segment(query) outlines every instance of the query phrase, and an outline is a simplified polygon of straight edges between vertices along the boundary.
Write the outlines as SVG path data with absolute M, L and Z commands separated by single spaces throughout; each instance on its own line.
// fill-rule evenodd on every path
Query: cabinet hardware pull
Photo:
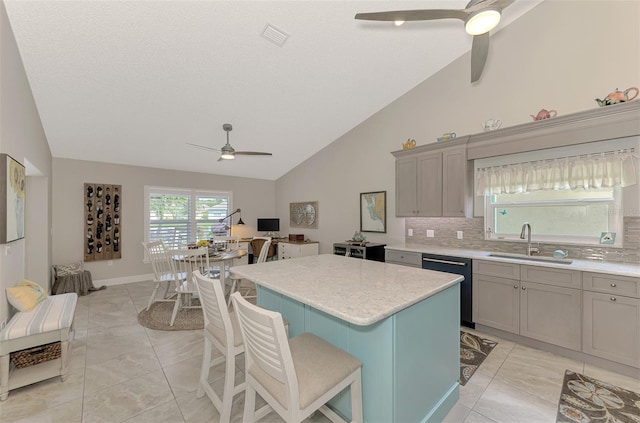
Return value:
M 514 285 L 514 287 L 513 285 L 514 289 L 518 289 L 518 285 Z
M 616 301 L 616 297 L 610 297 L 611 302 L 612 301 Z
M 526 290 L 526 287 L 524 286 L 523 285 L 522 290 Z
M 617 286 L 616 283 L 611 283 L 610 286 L 615 288 Z
M 436 259 L 428 258 L 424 258 L 421 260 L 428 262 L 433 262 L 447 264 L 455 265 L 464 267 L 465 265 L 466 267 L 466 263 L 462 262 L 457 262 L 453 261 Z

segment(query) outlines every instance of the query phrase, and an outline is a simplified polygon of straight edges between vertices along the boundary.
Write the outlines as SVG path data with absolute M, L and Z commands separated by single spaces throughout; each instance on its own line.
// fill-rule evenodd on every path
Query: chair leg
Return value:
M 176 299 L 172 315 L 170 323 L 170 326 L 173 326 L 179 309 L 180 308 L 182 299 L 180 293 L 178 293 Z
M 247 383 L 245 391 L 245 401 L 243 415 L 243 423 L 254 423 L 255 419 L 255 401 L 256 391 L 251 385 Z
M 355 381 L 351 385 L 350 391 L 351 395 L 351 402 L 352 416 L 351 421 L 354 423 L 363 423 L 363 414 L 362 393 L 361 370 L 359 370 Z
M 159 288 L 160 282 L 157 282 L 155 286 L 151 296 L 148 303 L 146 310 L 148 311 L 155 300 L 157 293 L 157 292 Z
M 232 279 L 231 286 L 229 293 L 227 304 L 227 307 L 230 307 L 232 302 L 231 299 L 231 295 L 238 290 L 238 280 L 236 279 Z
M 198 386 L 196 394 L 196 398 L 201 398 L 204 394 L 204 384 L 208 383 L 208 379 L 210 371 L 211 354 L 212 346 L 211 342 L 205 336 L 204 343 L 204 348 L 202 364 Z
M 225 365 L 225 378 L 222 402 L 222 410 L 220 414 L 220 423 L 228 423 L 230 420 L 231 411 L 234 394 L 235 372 L 235 356 L 233 352 L 229 351 L 226 358 Z

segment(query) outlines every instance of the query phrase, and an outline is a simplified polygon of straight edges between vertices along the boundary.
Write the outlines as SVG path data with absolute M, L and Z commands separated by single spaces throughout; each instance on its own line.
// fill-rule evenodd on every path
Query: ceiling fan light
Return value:
M 393 22 L 395 26 L 400 26 L 404 24 L 406 22 L 403 20 L 397 20 Z
M 221 154 L 220 158 L 226 160 L 231 160 L 235 159 L 235 154 L 231 152 L 224 152 L 224 150 Z
M 497 26 L 500 21 L 501 16 L 499 11 L 494 9 L 484 9 L 470 15 L 465 24 L 465 29 L 467 33 L 474 36 L 483 34 L 491 30 Z

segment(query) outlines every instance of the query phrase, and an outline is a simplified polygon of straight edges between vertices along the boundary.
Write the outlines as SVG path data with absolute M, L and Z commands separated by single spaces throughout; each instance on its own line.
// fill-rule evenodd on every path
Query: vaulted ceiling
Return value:
M 27 1 L 5 0 L 6 8 L 53 156 L 57 157 L 275 180 L 469 50 L 472 42 L 460 20 L 413 22 L 397 27 L 389 23 L 354 21 L 356 12 L 430 8 L 465 8 L 466 0 L 388 1 L 121 1 Z M 188 142 L 220 149 L 226 142 L 222 124 L 231 122 L 230 143 L 236 150 L 273 152 L 271 157 L 239 156 L 234 160 L 218 161 L 219 154 L 188 147 Z M 533 8 L 542 0 L 518 0 L 505 10 L 498 30 Z

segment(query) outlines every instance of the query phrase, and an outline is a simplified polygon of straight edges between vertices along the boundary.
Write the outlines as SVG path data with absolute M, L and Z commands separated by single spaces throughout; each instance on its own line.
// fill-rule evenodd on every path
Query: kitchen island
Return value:
M 458 399 L 459 355 L 459 285 L 462 276 L 334 255 L 319 255 L 284 261 L 277 261 L 254 265 L 233 267 L 232 272 L 257 284 L 258 305 L 279 312 L 289 321 L 289 335 L 294 336 L 304 332 L 311 332 L 357 357 L 362 363 L 364 422 L 400 423 L 441 421 Z M 351 415 L 349 393 L 346 389 L 329 403 L 332 408 L 347 418 Z

